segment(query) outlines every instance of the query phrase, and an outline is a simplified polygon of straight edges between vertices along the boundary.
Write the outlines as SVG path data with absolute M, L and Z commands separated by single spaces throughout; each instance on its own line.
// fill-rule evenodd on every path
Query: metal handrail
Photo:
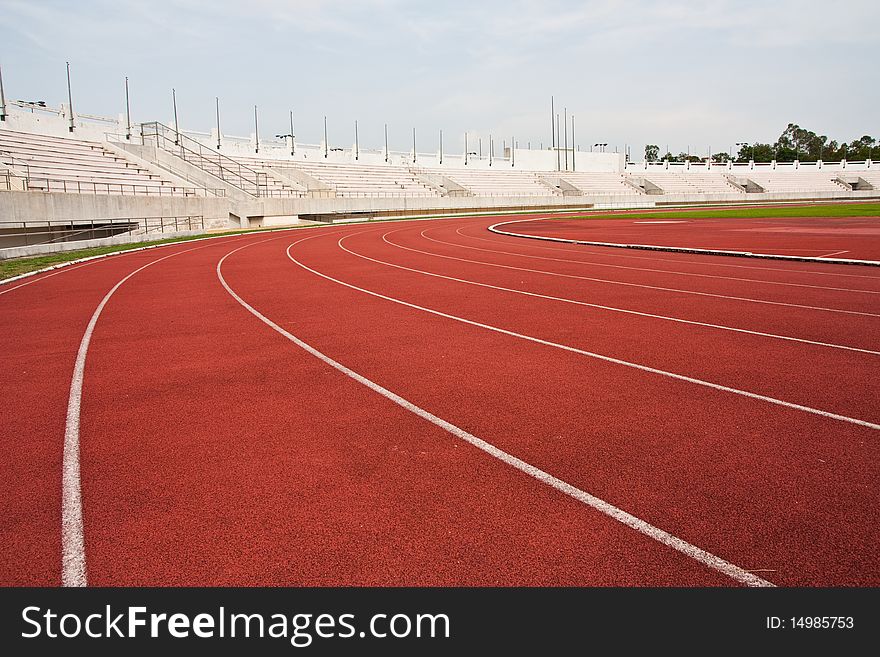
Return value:
M 0 159 L 4 158 L 8 159 L 14 168 L 16 162 L 23 164 L 25 168 L 25 175 L 29 177 L 30 173 L 30 169 L 28 161 L 24 160 L 13 155 L 10 151 L 0 150 Z
M 256 197 L 268 196 L 268 179 L 267 174 L 259 172 L 239 162 L 206 147 L 196 140 L 159 122 L 141 123 L 141 136 L 142 142 L 155 137 L 157 147 L 175 155 L 208 173 Z

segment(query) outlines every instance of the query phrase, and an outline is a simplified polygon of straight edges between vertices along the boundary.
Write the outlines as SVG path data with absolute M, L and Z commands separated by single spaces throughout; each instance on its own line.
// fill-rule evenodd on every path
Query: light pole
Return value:
M 257 105 L 255 105 L 254 108 L 255 135 L 255 154 L 259 154 L 259 137 L 258 118 L 258 114 Z
M 125 136 L 126 140 L 130 140 L 131 136 L 131 125 L 130 110 L 129 89 L 128 78 L 126 75 L 125 80 L 125 90 L 126 112 L 126 132 Z
M 69 132 L 74 132 L 74 128 L 75 124 L 74 117 L 72 102 L 72 96 L 70 76 L 70 66 L 68 61 L 67 64 L 67 81 L 69 104 L 70 119 L 69 128 Z
M 220 120 L 219 101 L 219 97 L 215 97 L 216 112 L 217 134 L 217 149 L 219 150 L 221 147 L 221 133 Z

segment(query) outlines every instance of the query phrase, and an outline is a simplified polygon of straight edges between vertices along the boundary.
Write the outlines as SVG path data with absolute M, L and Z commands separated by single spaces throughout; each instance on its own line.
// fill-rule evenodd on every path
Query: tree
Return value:
M 659 155 L 659 145 L 649 144 L 645 146 L 645 162 L 657 162 Z

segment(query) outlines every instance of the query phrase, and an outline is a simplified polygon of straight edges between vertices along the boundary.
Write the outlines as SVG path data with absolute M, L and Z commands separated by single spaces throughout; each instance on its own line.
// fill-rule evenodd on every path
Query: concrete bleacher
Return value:
M 741 192 L 742 190 L 729 182 L 726 176 L 720 172 L 692 171 L 685 172 L 669 171 L 647 172 L 644 177 L 668 194 L 697 194 L 732 193 Z
M 764 188 L 765 192 L 791 192 L 804 193 L 812 191 L 833 192 L 839 192 L 843 187 L 834 180 L 841 172 L 828 170 L 822 171 L 786 171 L 772 170 L 762 171 L 758 169 L 742 174 Z
M 340 197 L 395 197 L 399 196 L 416 197 L 440 197 L 441 193 L 423 182 L 406 167 L 394 165 L 380 165 L 337 163 L 316 163 L 300 161 L 279 161 L 273 166 L 283 168 L 295 168 L 324 183 Z
M 508 168 L 488 169 L 426 169 L 426 171 L 444 176 L 468 190 L 476 196 L 553 196 L 558 193 L 550 186 L 540 181 L 540 173 L 525 171 L 520 171 Z
M 172 195 L 186 196 L 195 194 L 196 190 L 179 186 L 156 173 L 128 160 L 124 156 L 110 150 L 99 143 L 76 139 L 4 130 L 0 130 L 0 167 L 14 172 L 21 177 L 27 189 L 40 191 L 105 194 Z
M 637 189 L 626 183 L 624 174 L 614 172 L 560 172 L 559 177 L 574 186 L 586 195 L 639 195 L 640 193 Z
M 244 165 L 258 172 L 266 174 L 267 195 L 271 197 L 296 196 L 304 195 L 307 190 L 305 187 L 289 179 L 283 179 L 271 168 L 278 165 L 279 161 L 252 157 L 245 157 L 239 156 L 234 159 Z

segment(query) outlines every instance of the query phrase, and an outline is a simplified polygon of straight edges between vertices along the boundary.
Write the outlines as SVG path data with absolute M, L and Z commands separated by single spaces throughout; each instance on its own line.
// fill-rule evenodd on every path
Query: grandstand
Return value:
M 427 184 L 405 167 L 394 165 L 381 165 L 350 163 L 344 164 L 297 161 L 276 164 L 275 168 L 283 170 L 287 167 L 292 167 L 304 172 L 327 185 L 339 197 L 437 197 L 441 195 L 439 191 Z
M 4 130 L 0 130 L 0 166 L 7 171 L 7 178 L 14 176 L 19 179 L 27 190 L 70 193 L 196 196 L 197 190 L 177 185 L 166 177 L 132 162 L 103 144 L 78 139 Z
M 203 132 L 185 132 L 153 121 L 128 127 L 121 119 L 71 117 L 68 109 L 13 106 L 0 126 L 0 212 L 5 230 L 45 232 L 46 225 L 66 227 L 71 234 L 83 234 L 77 226 L 126 225 L 144 232 L 180 232 L 182 216 L 187 226 L 209 229 L 282 225 L 304 219 L 328 222 L 344 219 L 486 211 L 641 207 L 698 202 L 786 201 L 876 198 L 880 193 L 880 167 L 874 162 L 796 163 L 757 165 L 750 163 L 632 163 L 615 153 L 586 153 L 570 149 L 564 159 L 553 149 L 505 149 L 503 158 L 449 154 L 328 148 L 327 144 L 297 144 L 291 140 L 264 142 Z M 0 240 L 0 258 L 9 243 Z
M 438 168 L 429 170 L 434 173 L 442 175 L 468 190 L 475 196 L 500 197 L 535 196 L 552 196 L 558 193 L 553 187 L 541 181 L 537 173 L 529 171 L 521 171 L 510 168 L 509 163 L 507 167 L 488 169 L 444 169 Z
M 616 172 L 564 172 L 559 175 L 564 180 L 572 185 L 586 195 L 638 195 L 642 193 L 633 185 L 629 183 L 626 175 Z

